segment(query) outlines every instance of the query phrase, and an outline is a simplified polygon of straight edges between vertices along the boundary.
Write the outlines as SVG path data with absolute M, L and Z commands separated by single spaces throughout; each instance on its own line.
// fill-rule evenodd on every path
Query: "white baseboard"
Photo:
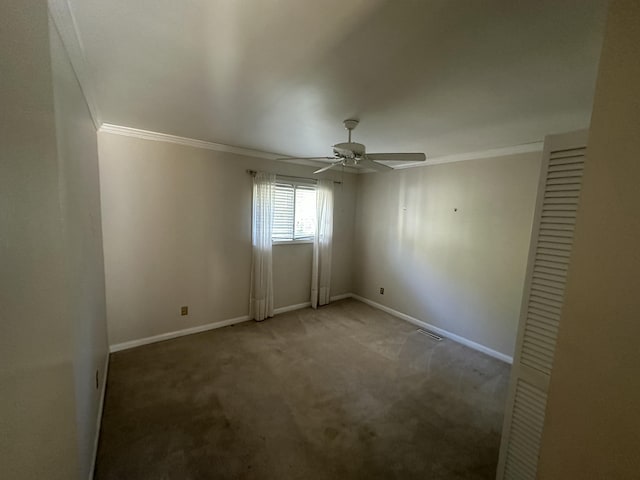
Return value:
M 444 337 L 471 348 L 508 363 L 513 363 L 512 357 L 433 325 L 353 293 L 346 293 L 330 297 L 331 302 L 349 298 L 353 298 L 415 325 L 432 331 Z M 144 345 L 220 328 L 250 320 L 249 315 L 214 322 L 207 324 L 136 340 L 111 345 L 109 349 L 111 353 Z M 309 307 L 311 302 L 305 302 L 274 309 L 274 314 L 279 314 Z
M 166 333 L 144 338 L 111 345 L 109 349 L 111 353 L 112 353 L 140 346 L 176 338 L 187 335 L 204 332 L 210 330 L 236 324 L 250 320 L 249 315 L 244 315 L 244 316 L 218 321 L 203 325 Z
M 311 302 L 305 302 L 303 303 L 297 304 L 281 307 L 274 309 L 274 315 L 280 314 L 309 307 L 311 306 Z M 341 294 L 330 297 L 330 302 L 332 302 L 352 297 L 352 293 L 344 293 L 346 294 Z
M 513 358 L 509 356 L 463 337 L 415 318 L 403 313 L 381 304 L 355 294 L 350 294 L 353 298 L 392 315 L 418 326 L 434 332 L 449 339 L 495 358 L 510 364 L 513 364 Z
M 342 300 L 344 299 L 353 297 L 353 294 L 351 293 L 343 293 L 345 294 L 340 294 L 330 297 L 330 302 L 332 302 Z
M 275 315 L 287 312 L 301 309 L 306 308 L 311 306 L 311 302 L 303 302 L 305 303 L 296 304 L 277 308 L 273 310 Z M 338 301 L 344 299 L 353 297 L 351 293 L 343 293 L 345 294 L 340 294 L 330 297 L 330 302 Z
M 100 398 L 96 421 L 96 428 L 94 442 L 93 453 L 89 476 L 89 480 L 93 480 L 97 457 L 100 433 L 105 399 L 109 365 L 109 353 L 107 353 L 103 370 L 102 375 Z
M 274 309 L 274 315 L 280 314 L 309 307 L 311 306 L 311 302 L 305 302 L 303 303 L 297 304 L 281 307 Z
M 112 353 L 149 344 L 172 339 L 187 335 L 204 332 L 210 330 L 216 329 L 250 320 L 249 315 L 218 321 L 203 325 L 166 333 L 140 339 L 115 344 L 110 346 L 109 351 Z M 274 315 L 288 312 L 309 307 L 311 304 L 309 301 L 302 303 L 281 307 L 274 309 Z M 332 301 L 350 297 L 352 294 L 345 294 L 330 298 Z

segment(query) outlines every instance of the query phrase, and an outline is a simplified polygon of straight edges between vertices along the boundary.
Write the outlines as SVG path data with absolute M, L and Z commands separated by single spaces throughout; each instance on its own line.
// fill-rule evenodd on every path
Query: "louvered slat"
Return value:
M 536 274 L 538 275 L 533 275 L 532 280 L 532 284 L 537 287 L 541 289 L 547 288 L 554 289 L 554 291 L 559 291 L 564 292 L 564 285 L 560 282 L 555 279 L 551 279 L 547 278 L 541 274 Z
M 537 319 L 530 318 L 530 323 L 527 327 L 526 332 L 533 332 L 545 337 L 548 339 L 548 343 L 552 343 L 554 337 L 557 333 L 558 324 L 552 321 L 548 321 Z
M 556 149 L 551 151 L 549 155 L 550 163 L 559 159 L 573 158 L 581 156 L 584 156 L 585 151 L 586 147 L 576 147 L 578 148 L 560 149 Z
M 564 285 L 565 275 L 563 275 L 557 271 L 553 271 L 540 267 L 533 272 L 532 281 L 541 281 L 554 283 L 557 288 L 563 289 Z
M 529 324 L 538 325 L 542 327 L 547 326 L 545 325 L 556 327 L 559 323 L 559 317 L 556 315 L 547 311 L 540 310 L 533 307 L 530 310 L 528 317 L 527 315 L 528 322 L 527 327 Z
M 527 321 L 537 328 L 551 327 L 552 337 L 539 337 L 532 330 L 525 327 L 522 349 L 522 363 L 545 373 L 550 373 L 555 347 L 557 327 L 564 299 L 564 288 L 573 240 L 573 227 L 577 214 L 580 188 L 584 165 L 584 149 L 573 149 L 569 151 L 551 152 L 545 183 L 545 196 L 542 201 L 540 229 L 536 244 L 529 302 L 530 313 L 535 315 L 527 315 Z M 570 195 L 569 200 L 559 195 Z M 540 275 L 545 275 L 546 279 L 539 280 Z M 543 346 L 540 341 L 547 341 Z M 550 192 L 554 196 L 547 197 Z
M 559 275 L 566 275 L 567 267 L 554 262 L 546 262 L 545 260 L 539 259 L 537 265 L 538 268 L 542 269 L 542 268 L 546 269 L 545 271 Z
M 562 181 L 553 183 L 548 183 L 546 187 L 545 192 L 562 192 L 562 193 L 575 191 L 579 192 L 581 189 L 581 182 L 568 184 L 567 183 L 563 184 Z
M 548 300 L 535 295 L 531 295 L 530 304 L 532 310 L 542 311 L 543 312 L 550 316 L 554 316 L 559 318 L 561 310 L 561 306 L 556 305 L 552 302 Z
M 556 341 L 564 302 L 566 280 L 570 261 L 575 226 L 579 205 L 586 150 L 583 146 L 586 142 L 586 132 L 576 132 L 563 136 L 550 136 L 545 141 L 545 153 L 534 227 L 531 244 L 526 287 L 523 303 L 508 408 L 506 414 L 498 470 L 498 480 L 535 480 L 546 405 L 546 392 L 555 354 Z
M 558 216 L 553 214 L 546 214 L 542 213 L 542 222 L 546 224 L 553 225 L 562 225 L 573 228 L 575 224 L 575 218 L 563 217 Z
M 571 170 L 582 170 L 582 160 L 578 157 L 573 157 L 573 159 L 566 159 L 550 162 L 548 170 L 550 172 L 562 171 Z
M 543 204 L 544 205 L 560 204 L 571 205 L 577 205 L 578 203 L 578 197 L 561 197 L 557 196 L 555 197 L 551 197 L 545 200 Z
M 539 336 L 533 332 L 527 329 L 527 334 L 531 336 L 527 340 L 531 345 L 532 351 L 532 355 L 536 357 L 544 360 L 548 357 L 553 357 L 554 352 L 548 345 L 548 337 L 544 336 Z
M 524 380 L 520 379 L 517 384 L 515 393 L 508 447 L 507 446 L 505 469 L 505 478 L 524 480 L 535 480 L 536 476 L 539 451 L 546 401 L 546 393 L 528 384 Z
M 572 236 L 574 228 L 573 225 L 563 225 L 558 223 L 541 221 L 540 230 L 543 231 L 547 230 L 551 231 L 555 231 L 562 232 L 562 231 L 569 232 Z
M 562 299 L 563 288 L 557 286 L 557 282 L 550 282 L 545 280 L 537 279 L 534 277 L 532 281 L 532 288 L 538 291 L 540 291 L 553 296 L 552 298 L 557 298 Z
M 564 248 L 559 248 L 559 245 L 555 245 L 555 244 L 547 246 L 540 243 L 536 251 L 537 255 L 545 255 L 557 257 L 561 257 L 565 258 L 570 256 L 570 251 L 568 251 Z
M 533 285 L 531 290 L 532 294 L 538 297 L 542 298 L 548 301 L 555 302 L 559 303 L 561 309 L 563 296 L 552 289 L 548 288 L 543 289 Z
M 540 235 L 539 238 L 540 244 L 543 245 L 547 242 L 554 245 L 559 248 L 564 248 L 564 245 L 571 245 L 571 238 L 569 238 L 561 232 L 559 233 L 551 231 L 546 234 Z
M 560 189 L 556 190 L 551 190 L 546 192 L 547 199 L 560 198 L 579 198 L 580 193 L 579 189 L 577 190 L 565 190 Z
M 531 341 L 536 344 L 542 349 L 546 351 L 553 352 L 553 346 L 549 342 L 557 332 L 557 326 L 552 323 L 549 323 L 533 320 L 531 324 L 527 326 L 526 333 L 531 336 Z

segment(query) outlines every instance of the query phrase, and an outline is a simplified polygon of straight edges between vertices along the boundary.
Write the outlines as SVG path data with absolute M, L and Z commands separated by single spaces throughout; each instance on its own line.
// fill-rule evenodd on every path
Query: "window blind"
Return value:
M 314 237 L 316 226 L 316 190 L 315 186 L 291 182 L 277 181 L 275 190 L 274 207 L 274 219 L 272 233 L 272 241 L 276 242 L 300 240 L 309 240 Z
M 272 231 L 272 241 L 282 241 L 293 240 L 294 237 L 295 193 L 293 184 L 276 183 L 275 195 L 274 216 Z

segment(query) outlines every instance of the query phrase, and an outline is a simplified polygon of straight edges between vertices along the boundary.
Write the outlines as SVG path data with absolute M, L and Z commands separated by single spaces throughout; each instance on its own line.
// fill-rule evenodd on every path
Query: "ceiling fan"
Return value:
M 319 169 L 314 172 L 315 174 L 323 172 L 337 166 L 364 167 L 383 172 L 393 170 L 393 168 L 378 162 L 381 161 L 391 161 L 414 162 L 425 161 L 426 157 L 424 153 L 366 153 L 365 145 L 351 141 L 352 130 L 358 125 L 359 121 L 352 119 L 348 119 L 344 121 L 344 125 L 348 132 L 348 141 L 333 145 L 333 157 L 316 157 L 300 158 L 306 160 L 322 160 L 329 159 L 334 161 L 325 167 Z

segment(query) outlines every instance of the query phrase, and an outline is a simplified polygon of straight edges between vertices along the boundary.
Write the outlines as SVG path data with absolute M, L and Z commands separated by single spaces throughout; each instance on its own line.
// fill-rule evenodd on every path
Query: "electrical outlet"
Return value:
M 99 370 L 96 370 L 95 375 L 95 383 L 96 389 L 99 389 Z
M 381 286 L 379 291 L 382 296 L 384 293 L 384 288 L 382 287 Z
M 181 315 L 184 316 L 188 315 L 188 306 L 182 306 L 181 309 Z

